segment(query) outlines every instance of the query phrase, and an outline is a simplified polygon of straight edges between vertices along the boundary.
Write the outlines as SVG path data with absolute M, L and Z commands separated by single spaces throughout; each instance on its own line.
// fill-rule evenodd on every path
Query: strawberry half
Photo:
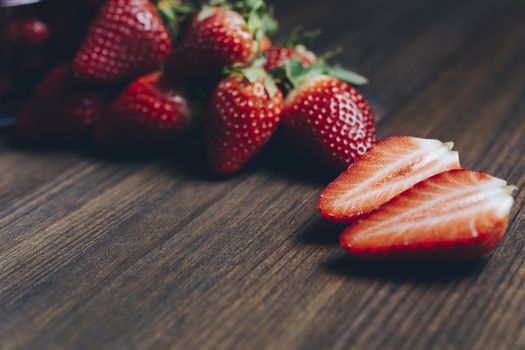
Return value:
M 274 30 L 275 22 L 268 14 L 264 1 L 245 1 L 237 1 L 229 6 L 225 4 L 220 6 L 204 6 L 201 11 L 194 16 L 184 34 L 179 45 L 174 50 L 166 64 L 166 71 L 170 78 L 175 81 L 192 83 L 212 80 L 220 75 L 223 68 L 232 66 L 245 67 L 249 66 L 263 49 L 270 45 L 264 34 Z
M 82 80 L 100 82 L 116 82 L 129 80 L 156 69 L 163 63 L 169 54 L 171 47 L 171 38 L 168 29 L 164 24 L 155 6 L 148 0 L 108 0 L 103 6 L 91 25 L 86 37 L 74 59 L 73 66 L 76 76 Z
M 56 143 L 67 142 L 79 143 L 91 140 L 95 127 L 101 119 L 106 105 L 105 97 L 84 86 L 74 80 L 70 66 L 62 65 L 52 70 L 37 87 L 33 95 L 24 105 L 16 120 L 16 132 L 21 138 L 31 141 Z
M 113 102 L 104 120 L 97 129 L 96 140 L 98 144 L 112 146 L 116 148 L 137 148 L 146 149 L 163 147 L 178 142 L 182 136 L 190 131 L 192 124 L 189 106 L 185 93 L 179 89 L 170 86 L 159 72 L 154 72 L 139 78 L 129 85 Z
M 374 210 L 417 183 L 437 174 L 450 170 L 460 168 L 459 157 L 457 152 L 452 151 L 452 143 L 443 143 L 439 141 L 405 136 L 396 136 L 377 143 L 374 148 L 355 162 L 323 191 L 319 199 L 319 210 L 324 217 L 333 222 L 349 222 L 361 216 Z
M 212 170 L 215 174 L 223 176 L 231 175 L 237 172 L 256 154 L 261 150 L 275 132 L 280 121 L 283 108 L 283 97 L 281 92 L 276 88 L 275 84 L 266 74 L 262 68 L 245 69 L 242 73 L 234 73 L 220 82 L 215 89 L 212 96 L 206 122 L 206 139 L 209 163 Z
M 370 258 L 382 258 L 440 260 L 465 260 L 481 257 L 491 252 L 501 241 L 505 232 L 513 200 L 512 193 L 516 188 L 501 180 L 480 172 L 467 170 L 453 170 L 435 176 L 416 185 L 368 216 L 358 221 L 343 233 L 340 240 L 343 247 L 352 255 Z

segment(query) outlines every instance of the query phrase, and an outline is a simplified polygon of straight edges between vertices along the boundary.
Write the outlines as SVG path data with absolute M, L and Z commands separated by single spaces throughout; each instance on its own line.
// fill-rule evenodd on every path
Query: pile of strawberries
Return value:
M 90 20 L 96 13 L 102 1 L 98 0 L 1 0 L 0 5 L 0 101 L 2 109 L 9 105 L 17 105 L 21 99 L 27 98 L 28 88 L 38 82 L 45 73 L 58 62 L 62 62 L 69 59 L 73 55 L 84 35 Z
M 26 103 L 17 120 L 16 129 L 20 137 L 33 141 L 50 142 L 94 142 L 104 147 L 129 150 L 166 149 L 191 137 L 201 137 L 205 141 L 210 169 L 220 177 L 237 173 L 262 149 L 281 125 L 287 141 L 305 154 L 333 167 L 347 170 L 322 193 L 319 202 L 320 211 L 329 220 L 340 223 L 356 222 L 342 234 L 341 243 L 346 250 L 357 256 L 389 258 L 469 259 L 487 254 L 500 242 L 504 234 L 513 202 L 512 193 L 514 189 L 503 181 L 479 172 L 461 170 L 457 153 L 451 151 L 451 144 L 410 137 L 395 137 L 376 143 L 374 119 L 370 106 L 354 86 L 366 83 L 366 78 L 345 69 L 328 65 L 325 58 L 317 56 L 300 43 L 295 34 L 282 44 L 274 46 L 270 38 L 277 28 L 270 10 L 263 0 L 217 0 L 185 2 L 181 0 L 107 0 L 102 6 L 72 62 L 55 68 L 36 89 L 32 98 Z
M 368 151 L 376 141 L 374 120 L 369 104 L 350 83 L 357 85 L 366 83 L 366 79 L 350 71 L 328 65 L 325 60 L 299 44 L 296 32 L 281 46 L 274 46 L 270 38 L 277 26 L 264 0 L 246 0 L 228 1 L 218 0 L 185 2 L 177 0 L 107 0 L 101 7 L 71 64 L 56 67 L 43 81 L 21 111 L 16 124 L 18 136 L 32 141 L 49 142 L 94 142 L 105 147 L 127 149 L 166 149 L 202 131 L 211 170 L 219 176 L 231 175 L 239 171 L 259 152 L 282 125 L 289 141 L 308 154 L 314 154 L 329 164 L 343 168 Z

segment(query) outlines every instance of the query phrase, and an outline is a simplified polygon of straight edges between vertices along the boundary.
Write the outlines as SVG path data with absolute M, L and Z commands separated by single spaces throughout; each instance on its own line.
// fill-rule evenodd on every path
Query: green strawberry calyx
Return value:
M 189 4 L 182 3 L 182 0 L 151 0 L 156 7 L 159 14 L 170 33 L 172 38 L 172 42 L 176 43 L 179 37 L 181 31 L 180 29 L 182 24 L 186 22 L 193 16 L 196 11 L 196 9 L 193 5 Z
M 193 0 L 193 7 L 201 9 L 197 18 L 201 21 L 207 18 L 213 14 L 214 8 L 219 7 L 223 7 L 234 11 L 240 14 L 245 20 L 249 28 L 254 34 L 254 39 L 259 42 L 262 40 L 265 35 L 273 35 L 277 30 L 278 26 L 277 22 L 274 18 L 272 7 L 268 6 L 264 0 L 239 0 L 235 1 L 221 0 L 210 0 L 206 1 L 198 0 Z
M 249 67 L 240 67 L 236 66 L 230 67 L 225 68 L 223 73 L 226 75 L 240 74 L 247 80 L 252 83 L 263 81 L 266 91 L 271 98 L 273 98 L 277 92 L 278 88 L 274 80 L 272 75 L 268 74 L 264 69 L 264 65 L 266 62 L 265 58 L 261 57 L 253 62 Z
M 301 61 L 296 58 L 292 58 L 288 63 L 281 67 L 276 68 L 270 73 L 275 81 L 287 91 L 291 91 L 304 82 L 321 75 L 328 75 L 346 82 L 352 85 L 359 86 L 364 85 L 368 83 L 368 79 L 361 75 L 338 65 L 337 66 L 333 66 L 327 63 L 325 56 L 322 56 L 312 65 L 305 67 Z

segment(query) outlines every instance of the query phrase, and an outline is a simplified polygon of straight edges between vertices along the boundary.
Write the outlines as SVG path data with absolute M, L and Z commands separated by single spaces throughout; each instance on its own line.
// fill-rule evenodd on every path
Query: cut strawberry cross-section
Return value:
M 374 148 L 355 162 L 342 174 L 324 190 L 319 199 L 319 209 L 323 216 L 334 222 L 349 222 L 376 209 L 396 196 L 416 184 L 432 176 L 446 171 L 460 168 L 458 152 L 452 151 L 453 143 L 444 143 L 434 140 L 403 136 L 389 138 L 376 144 Z
M 398 196 L 378 210 L 361 219 L 344 231 L 340 239 L 342 246 L 350 253 L 359 257 L 437 260 L 467 260 L 483 256 L 491 252 L 503 238 L 513 202 L 512 192 L 517 188 L 508 185 L 505 181 L 477 171 L 465 170 L 453 170 L 435 176 L 420 183 Z

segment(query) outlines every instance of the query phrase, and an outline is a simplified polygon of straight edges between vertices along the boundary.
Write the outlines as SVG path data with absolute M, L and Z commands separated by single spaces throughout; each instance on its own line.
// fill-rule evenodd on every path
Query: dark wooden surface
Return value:
M 39 150 L 10 144 L 8 132 L 0 134 L 0 349 L 128 349 L 132 348 L 225 349 L 384 349 L 389 348 L 486 349 L 525 348 L 525 312 L 524 191 L 519 191 L 505 242 L 488 260 L 466 265 L 369 265 L 349 260 L 336 243 L 340 228 L 324 223 L 315 210 L 318 193 L 334 175 L 318 171 L 318 166 L 297 160 L 292 152 L 280 152 L 281 143 L 275 142 L 249 169 L 237 177 L 219 182 L 209 177 L 202 160 L 192 160 L 185 150 L 155 159 L 107 156 L 91 151 Z M 284 31 L 301 22 L 308 27 L 323 26 L 324 34 L 316 49 L 323 52 L 340 44 L 346 49 L 340 60 L 371 78 L 371 84 L 363 89 L 381 119 L 378 126 L 380 137 L 404 134 L 455 141 L 465 167 L 481 169 L 525 188 L 525 1 L 442 0 L 364 1 L 331 0 L 319 1 L 275 0 Z

